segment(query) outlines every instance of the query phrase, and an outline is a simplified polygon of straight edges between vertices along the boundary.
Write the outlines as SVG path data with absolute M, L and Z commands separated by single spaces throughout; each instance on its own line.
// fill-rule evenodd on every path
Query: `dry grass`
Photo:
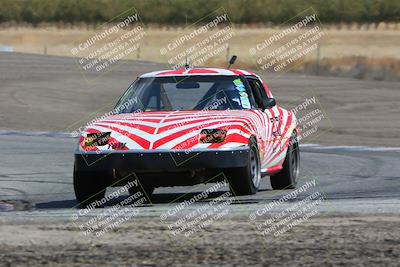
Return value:
M 358 64 L 363 64 L 368 69 L 383 69 L 392 73 L 397 77 L 400 73 L 400 31 L 394 28 L 384 29 L 380 27 L 367 30 L 360 30 L 353 27 L 343 28 L 339 30 L 331 26 L 324 29 L 325 34 L 322 38 L 320 44 L 320 54 L 322 71 L 340 73 L 353 68 Z M 86 39 L 93 35 L 95 31 L 84 27 L 78 28 L 67 28 L 61 29 L 54 27 L 35 28 L 25 27 L 14 27 L 0 30 L 0 45 L 13 45 L 14 51 L 41 54 L 45 53 L 53 55 L 72 56 L 70 51 L 72 47 L 81 41 Z M 273 34 L 281 31 L 276 28 L 234 28 L 235 36 L 229 41 L 229 55 L 235 54 L 239 56 L 238 66 L 244 68 L 257 68 L 255 60 L 249 53 L 249 48 L 261 42 Z M 166 28 L 162 29 L 154 27 L 145 29 L 146 35 L 141 44 L 140 53 L 133 53 L 127 58 L 146 60 L 158 62 L 167 62 L 168 58 L 160 54 L 160 48 L 168 42 L 177 38 L 190 30 L 181 28 Z M 295 68 L 299 71 L 312 71 L 315 64 L 316 53 L 312 52 L 305 58 L 303 63 Z M 214 66 L 224 66 L 228 53 L 226 51 L 207 63 Z

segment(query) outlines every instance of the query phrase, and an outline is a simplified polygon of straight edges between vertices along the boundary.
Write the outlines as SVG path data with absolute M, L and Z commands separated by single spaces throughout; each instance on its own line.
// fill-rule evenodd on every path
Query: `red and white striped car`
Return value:
M 117 104 L 112 114 L 87 126 L 80 137 L 78 150 L 75 154 L 74 177 L 74 186 L 77 199 L 80 203 L 87 205 L 97 199 L 104 197 L 105 188 L 109 186 L 121 186 L 136 178 L 140 181 L 141 187 L 149 196 L 156 187 L 199 184 L 210 181 L 227 180 L 233 193 L 237 195 L 255 194 L 259 187 L 261 177 L 269 175 L 273 189 L 295 188 L 299 170 L 299 148 L 297 140 L 297 122 L 293 113 L 278 106 L 267 86 L 258 75 L 243 70 L 208 68 L 186 68 L 178 70 L 161 71 L 144 74 L 131 84 Z M 133 194 L 138 189 L 130 189 Z

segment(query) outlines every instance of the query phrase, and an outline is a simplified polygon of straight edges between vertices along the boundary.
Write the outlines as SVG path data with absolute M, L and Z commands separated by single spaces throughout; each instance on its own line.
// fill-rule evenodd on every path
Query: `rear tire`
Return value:
M 283 169 L 278 173 L 274 175 L 270 176 L 271 185 L 274 190 L 291 189 L 296 188 L 298 175 L 299 175 L 300 157 L 299 145 L 298 144 L 297 137 L 295 133 L 293 133 L 290 140 L 290 144 L 288 148 L 287 153 L 283 165 Z
M 74 169 L 73 181 L 75 194 L 76 198 L 79 203 L 79 208 L 86 208 L 97 201 L 98 201 L 95 207 L 103 207 L 99 203 L 104 197 L 107 186 L 105 182 L 104 178 L 102 174 L 98 172 L 91 172 L 77 171 Z
M 253 139 L 249 139 L 249 147 L 250 147 L 247 166 L 239 168 L 232 168 L 227 171 L 227 178 L 230 185 L 231 192 L 235 195 L 251 195 L 255 194 L 258 190 L 260 184 L 261 176 L 261 167 L 258 149 L 256 143 Z

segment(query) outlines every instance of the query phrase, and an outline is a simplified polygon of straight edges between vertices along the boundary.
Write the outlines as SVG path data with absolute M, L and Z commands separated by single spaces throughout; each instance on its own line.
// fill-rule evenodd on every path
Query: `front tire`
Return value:
M 274 175 L 270 176 L 271 185 L 274 190 L 291 189 L 296 188 L 298 175 L 299 175 L 300 157 L 299 145 L 297 139 L 296 133 L 293 133 L 290 139 L 290 141 L 286 156 L 283 165 L 283 169 L 278 173 Z
M 100 203 L 103 198 L 104 198 L 107 185 L 104 181 L 104 176 L 97 172 L 92 172 L 76 171 L 74 168 L 73 182 L 75 194 L 76 198 L 79 203 L 79 208 L 86 208 L 91 205 L 97 202 L 96 207 L 103 207 Z
M 261 166 L 258 149 L 256 143 L 253 139 L 250 139 L 249 144 L 250 149 L 249 154 L 247 166 L 239 168 L 232 168 L 227 171 L 227 178 L 230 185 L 231 192 L 236 195 L 251 195 L 255 194 L 258 190 L 260 184 L 261 176 Z
M 130 195 L 134 195 L 139 192 L 141 192 L 146 199 L 147 203 L 150 203 L 151 201 L 152 195 L 154 191 L 155 187 L 151 185 L 142 184 L 137 186 L 128 188 L 128 190 Z

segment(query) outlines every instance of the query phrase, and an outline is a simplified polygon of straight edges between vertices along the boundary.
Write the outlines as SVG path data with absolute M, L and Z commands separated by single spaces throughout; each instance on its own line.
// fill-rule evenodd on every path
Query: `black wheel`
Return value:
M 258 149 L 256 144 L 254 140 L 250 139 L 249 143 L 250 151 L 249 149 L 248 161 L 247 166 L 239 168 L 232 168 L 227 171 L 227 177 L 232 193 L 238 195 L 250 195 L 255 194 L 258 190 L 260 184 L 261 176 L 261 166 Z
M 102 174 L 97 172 L 92 172 L 76 171 L 74 170 L 73 181 L 75 194 L 76 198 L 79 203 L 79 208 L 85 208 L 89 206 L 96 205 L 92 208 L 102 207 L 104 200 L 105 193 L 106 189 L 106 185 L 105 180 Z
M 300 153 L 297 138 L 295 133 L 293 133 L 290 140 L 290 144 L 288 148 L 287 153 L 283 165 L 283 169 L 278 173 L 270 177 L 271 185 L 274 190 L 278 189 L 292 189 L 296 188 L 297 180 L 299 174 L 300 160 Z
M 139 192 L 143 193 L 144 197 L 146 198 L 147 202 L 150 202 L 152 194 L 155 188 L 154 186 L 143 184 L 139 184 L 138 186 L 130 187 L 128 190 L 130 195 L 134 195 Z

